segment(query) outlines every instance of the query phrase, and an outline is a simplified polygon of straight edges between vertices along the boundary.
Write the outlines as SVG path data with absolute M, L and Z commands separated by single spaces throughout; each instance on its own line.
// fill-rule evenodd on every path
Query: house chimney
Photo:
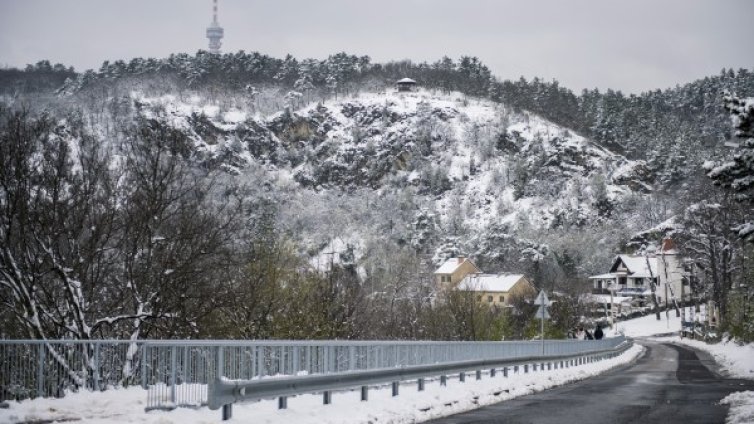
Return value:
M 460 264 L 464 262 L 465 261 L 465 257 L 463 256 L 459 256 L 457 257 L 458 263 L 459 264 Z
M 675 248 L 675 245 L 672 239 L 668 238 L 664 239 L 663 240 L 662 245 L 662 249 L 660 249 L 664 252 L 671 250 Z

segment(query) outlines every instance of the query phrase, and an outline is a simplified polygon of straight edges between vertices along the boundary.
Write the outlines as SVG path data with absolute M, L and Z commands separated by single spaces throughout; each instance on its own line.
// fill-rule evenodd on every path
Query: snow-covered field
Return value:
M 645 350 L 642 346 L 636 345 L 616 358 L 581 366 L 547 371 L 512 374 L 505 378 L 500 372 L 494 379 L 485 374 L 479 382 L 470 375 L 463 384 L 456 379 L 449 379 L 447 387 L 441 387 L 437 381 L 427 381 L 425 392 L 416 391 L 415 383 L 403 383 L 398 397 L 392 397 L 390 387 L 369 390 L 369 402 L 361 402 L 359 391 L 334 393 L 332 405 L 323 405 L 321 395 L 306 395 L 290 398 L 287 410 L 278 410 L 276 399 L 234 405 L 232 422 L 277 423 L 413 423 L 458 413 L 590 377 L 635 359 Z M 72 393 L 61 399 L 43 399 L 9 403 L 9 409 L 0 409 L 0 423 L 72 421 L 83 423 L 153 423 L 166 424 L 215 423 L 220 421 L 220 412 L 202 408 L 196 409 L 180 408 L 173 411 L 158 411 L 144 412 L 146 392 L 139 387 L 98 393 Z

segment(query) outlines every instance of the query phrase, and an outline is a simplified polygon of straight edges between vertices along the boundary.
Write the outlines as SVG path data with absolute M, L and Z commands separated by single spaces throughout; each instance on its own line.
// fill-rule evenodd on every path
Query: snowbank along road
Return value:
M 648 341 L 641 341 L 647 348 L 646 354 L 634 363 L 614 370 L 598 378 L 585 380 L 574 384 L 500 403 L 468 412 L 432 421 L 433 424 L 498 423 L 514 424 L 525 423 L 583 424 L 592 423 L 664 423 L 705 424 L 725 422 L 727 407 L 718 402 L 732 392 L 754 389 L 754 381 L 721 377 L 714 369 L 714 362 L 704 354 L 685 347 Z

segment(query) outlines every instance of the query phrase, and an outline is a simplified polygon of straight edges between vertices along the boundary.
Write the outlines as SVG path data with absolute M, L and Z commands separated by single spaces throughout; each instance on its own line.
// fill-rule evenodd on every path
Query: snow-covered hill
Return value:
M 214 105 L 192 96 L 182 101 L 174 96 L 151 98 L 132 93 L 135 114 L 184 131 L 193 142 L 195 159 L 224 169 L 242 179 L 251 167 L 259 170 L 276 184 L 284 184 L 289 190 L 321 194 L 355 195 L 367 190 L 379 198 L 405 192 L 414 198 L 406 234 L 400 236 L 419 250 L 428 251 L 463 242 L 449 237 L 448 228 L 462 222 L 467 241 L 477 235 L 501 232 L 507 234 L 523 226 L 537 227 L 582 226 L 605 218 L 630 195 L 646 192 L 651 179 L 643 162 L 631 161 L 565 128 L 527 112 L 515 112 L 499 103 L 466 97 L 458 93 L 444 94 L 421 91 L 412 93 L 363 93 L 322 103 L 313 102 L 295 111 L 290 108 L 270 116 L 260 116 L 244 105 Z M 364 250 L 364 228 L 357 228 L 341 245 Z M 330 241 L 314 240 L 311 248 L 322 247 Z
M 108 99 L 101 112 L 88 112 L 91 130 L 103 143 L 120 137 L 115 129 L 139 123 L 174 129 L 186 139 L 189 159 L 205 168 L 221 170 L 230 180 L 249 187 L 253 197 L 274 207 L 277 222 L 295 238 L 302 253 L 309 256 L 313 265 L 323 268 L 334 262 L 358 263 L 364 272 L 364 257 L 388 244 L 397 248 L 406 247 L 437 262 L 452 254 L 469 254 L 489 268 L 505 268 L 512 261 L 537 262 L 548 255 L 548 247 L 527 232 L 532 229 L 580 228 L 616 219 L 623 207 L 648 191 L 653 179 L 644 162 L 628 160 L 580 135 L 526 111 L 515 111 L 506 105 L 461 94 L 425 91 L 404 93 L 388 92 L 364 92 L 323 102 L 292 100 L 281 112 L 262 116 L 253 105 L 228 99 L 211 101 L 194 94 L 182 93 L 153 97 L 136 91 L 125 97 Z M 70 139 L 71 149 L 76 150 L 77 132 L 67 129 L 69 121 L 63 120 L 56 133 Z

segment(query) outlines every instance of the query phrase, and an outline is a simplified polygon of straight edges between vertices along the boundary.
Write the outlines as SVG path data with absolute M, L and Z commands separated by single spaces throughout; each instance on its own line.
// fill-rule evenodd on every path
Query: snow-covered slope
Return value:
M 470 254 L 487 255 L 492 246 L 524 227 L 549 228 L 586 225 L 608 219 L 625 198 L 647 191 L 650 178 L 643 162 L 630 161 L 565 128 L 525 111 L 515 112 L 501 104 L 452 93 L 446 94 L 421 91 L 412 93 L 366 93 L 320 102 L 312 102 L 297 110 L 291 107 L 270 116 L 260 116 L 250 105 L 208 101 L 194 95 L 149 97 L 133 92 L 128 99 L 131 118 L 177 129 L 193 144 L 192 159 L 206 167 L 222 169 L 243 182 L 271 187 L 269 194 L 283 211 L 294 209 L 297 213 L 282 217 L 315 256 L 312 263 L 329 264 L 334 258 L 320 256 L 340 246 L 358 259 L 368 247 L 366 241 L 378 220 L 374 205 L 357 211 L 360 202 L 375 202 L 387 210 L 399 200 L 401 212 L 385 222 L 397 244 L 408 244 L 421 252 L 434 253 L 438 261 L 451 251 L 470 250 L 464 243 L 476 246 Z M 348 217 L 340 221 L 340 234 L 324 234 L 312 224 L 329 220 L 335 202 L 343 206 Z M 523 247 L 538 252 L 538 243 L 522 242 Z

